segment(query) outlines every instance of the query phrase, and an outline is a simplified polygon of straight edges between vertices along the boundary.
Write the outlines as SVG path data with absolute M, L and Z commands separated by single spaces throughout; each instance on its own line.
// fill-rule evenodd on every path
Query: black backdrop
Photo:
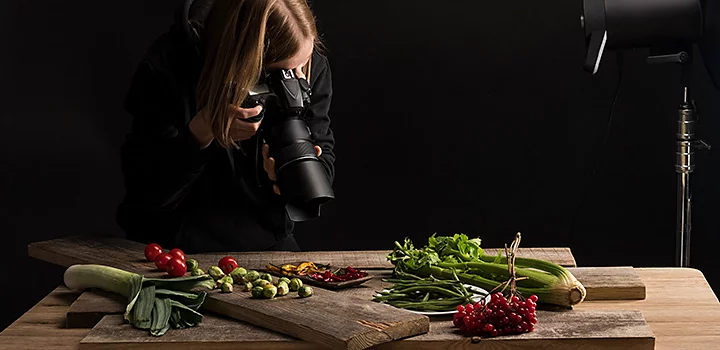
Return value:
M 676 111 L 681 95 L 679 67 L 645 65 L 643 50 L 625 54 L 624 77 L 609 138 L 582 207 L 578 209 L 593 162 L 601 147 L 618 73 L 614 56 L 610 54 L 595 77 L 582 72 L 584 38 L 579 27 L 580 1 L 541 2 L 526 0 L 506 2 L 392 0 L 388 1 L 314 1 L 315 11 L 329 51 L 335 90 L 332 114 L 337 140 L 336 201 L 326 206 L 321 219 L 301 225 L 297 236 L 304 250 L 391 249 L 393 241 L 409 236 L 420 241 L 433 232 L 444 234 L 459 232 L 482 237 L 484 246 L 502 246 L 519 230 L 524 234 L 523 246 L 571 246 L 579 265 L 669 266 L 674 264 L 675 206 L 674 140 Z M 12 0 L 0 2 L 0 88 L 1 114 L 0 147 L 0 230 L 5 238 L 5 263 L 0 298 L 18 301 L 8 305 L 0 320 L 3 329 L 61 282 L 63 269 L 27 258 L 27 243 L 76 234 L 123 235 L 114 222 L 114 210 L 123 193 L 117 154 L 130 120 L 120 107 L 133 70 L 149 43 L 167 27 L 180 0 L 103 2 L 88 1 Z M 720 157 L 716 150 L 698 154 L 695 184 L 692 265 L 705 273 L 711 284 L 720 285 L 717 260 L 711 258 L 718 241 L 714 218 L 718 185 L 712 181 Z M 697 97 L 702 115 L 700 133 L 710 143 L 718 144 L 718 96 L 699 67 Z

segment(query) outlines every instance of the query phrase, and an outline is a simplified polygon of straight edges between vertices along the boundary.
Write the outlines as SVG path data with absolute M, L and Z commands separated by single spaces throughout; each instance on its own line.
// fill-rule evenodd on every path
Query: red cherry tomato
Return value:
M 172 258 L 167 264 L 166 270 L 168 274 L 172 277 L 181 277 L 187 272 L 186 263 L 182 260 L 178 258 Z
M 144 252 L 145 256 L 148 261 L 154 262 L 156 257 L 164 252 L 161 247 L 161 246 L 155 243 L 150 243 L 145 247 L 145 251 Z
M 165 271 L 167 267 L 168 262 L 174 258 L 169 254 L 167 253 L 163 253 L 159 255 L 158 255 L 154 261 L 156 266 L 159 270 Z
M 234 269 L 238 267 L 238 265 L 237 260 L 230 256 L 224 256 L 219 262 L 218 267 L 226 274 L 230 274 Z
M 173 257 L 181 260 L 184 262 L 187 260 L 183 251 L 177 248 L 175 248 L 171 250 L 169 254 Z

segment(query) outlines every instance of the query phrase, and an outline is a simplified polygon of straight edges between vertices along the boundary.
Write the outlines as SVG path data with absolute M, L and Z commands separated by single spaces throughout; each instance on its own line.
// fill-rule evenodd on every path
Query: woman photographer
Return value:
M 334 138 L 328 114 L 332 92 L 330 68 L 326 57 L 319 52 L 319 40 L 312 12 L 305 0 L 187 0 L 184 9 L 177 13 L 174 25 L 151 45 L 136 71 L 125 101 L 125 108 L 133 117 L 132 126 L 122 149 L 122 167 L 126 190 L 125 198 L 118 209 L 118 222 L 131 241 L 150 242 L 181 248 L 187 252 L 269 250 L 300 250 L 293 236 L 294 223 L 288 218 L 280 191 L 275 183 L 274 160 L 268 156 L 268 147 L 257 133 L 263 121 L 254 123 L 246 120 L 261 113 L 262 107 L 246 108 L 239 107 L 264 73 L 280 69 L 293 70 L 298 77 L 307 78 L 312 92 L 312 102 L 305 115 L 316 145 L 315 149 L 331 184 L 334 176 Z

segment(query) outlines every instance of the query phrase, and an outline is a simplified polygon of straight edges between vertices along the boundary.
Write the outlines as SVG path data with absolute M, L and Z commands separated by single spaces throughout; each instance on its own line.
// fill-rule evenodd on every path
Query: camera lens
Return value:
M 287 119 L 278 123 L 272 128 L 271 139 L 277 177 L 277 183 L 283 193 L 288 199 L 288 214 L 293 221 L 305 221 L 320 215 L 320 206 L 330 200 L 334 198 L 333 190 L 328 180 L 324 166 L 317 156 L 308 126 L 302 119 Z

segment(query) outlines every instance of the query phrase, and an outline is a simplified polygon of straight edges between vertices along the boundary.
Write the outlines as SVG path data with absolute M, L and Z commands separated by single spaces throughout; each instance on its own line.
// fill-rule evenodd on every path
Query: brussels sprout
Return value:
M 260 278 L 268 281 L 272 283 L 273 281 L 273 280 L 272 276 L 268 273 L 263 273 L 260 277 Z
M 244 278 L 247 273 L 246 269 L 242 267 L 236 267 L 230 274 L 230 275 L 235 283 L 240 283 L 244 281 Z
M 289 285 L 290 283 L 290 279 L 286 277 L 282 277 L 280 278 L 279 278 L 276 284 L 276 286 L 279 286 L 280 283 L 284 282 Z
M 303 281 L 298 278 L 294 278 L 290 281 L 289 286 L 292 291 L 298 291 L 303 285 Z
M 243 291 L 246 292 L 250 292 L 253 288 L 254 287 L 252 283 L 250 282 L 245 282 L 243 287 Z
M 187 271 L 191 271 L 191 272 L 197 269 L 198 269 L 199 265 L 196 259 L 188 259 L 186 262 Z
M 260 286 L 254 286 L 251 291 L 253 299 L 254 298 L 259 298 L 263 297 L 264 293 L 264 288 Z
M 264 287 L 264 289 L 263 294 L 265 298 L 270 299 L 274 298 L 277 293 L 277 287 L 271 284 L 270 284 Z
M 205 275 L 205 272 L 199 268 L 192 270 L 191 273 L 192 276 L 198 276 Z
M 251 270 L 245 275 L 244 280 L 248 282 L 253 282 L 259 279 L 260 275 L 257 271 L 253 270 Z
M 312 296 L 313 292 L 312 288 L 309 286 L 303 286 L 298 289 L 298 295 L 303 298 Z
M 209 275 L 216 281 L 225 276 L 224 272 L 217 266 L 211 266 L 208 271 Z
M 217 281 L 217 285 L 220 286 L 225 283 L 228 283 L 233 284 L 234 282 L 231 276 L 227 275 L 221 278 Z
M 271 283 L 266 280 L 262 279 L 258 279 L 253 282 L 252 281 L 253 286 L 258 286 L 265 287 L 266 285 L 270 285 L 273 283 Z
M 277 284 L 277 295 L 279 296 L 283 296 L 288 294 L 289 292 L 289 288 L 288 284 L 283 281 Z
M 226 293 L 232 293 L 233 289 L 233 285 L 231 283 L 225 282 L 221 285 L 221 292 Z

